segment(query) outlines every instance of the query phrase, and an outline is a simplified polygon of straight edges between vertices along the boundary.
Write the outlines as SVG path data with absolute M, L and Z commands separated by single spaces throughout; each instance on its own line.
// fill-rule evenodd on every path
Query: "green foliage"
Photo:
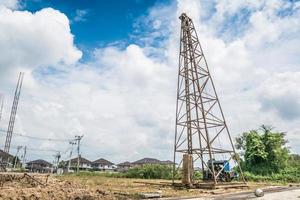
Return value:
M 125 178 L 125 174 L 124 173 L 114 172 L 101 172 L 97 171 L 99 172 L 91 171 L 81 171 L 78 173 L 69 173 L 68 176 L 85 177 L 99 176 L 100 177 L 108 177 L 121 178 Z
M 194 179 L 197 180 L 202 180 L 203 178 L 203 173 L 199 171 L 195 171 L 194 175 Z
M 16 168 L 11 171 L 15 172 L 25 172 L 26 171 L 25 168 L 21 167 L 17 168 Z
M 131 178 L 152 179 L 165 179 L 169 180 L 172 179 L 172 168 L 171 166 L 163 165 L 156 165 L 153 164 L 149 165 L 145 165 L 141 167 L 134 167 L 130 169 L 126 172 L 101 172 L 85 171 L 81 171 L 78 173 L 69 174 L 72 176 L 99 176 L 104 177 L 125 178 Z M 178 173 L 175 173 L 175 178 L 178 179 L 182 176 Z
M 271 182 L 290 183 L 299 183 L 300 181 L 300 172 L 295 168 L 287 168 L 279 173 L 275 173 L 267 175 L 260 175 L 254 174 L 245 170 L 244 175 L 247 181 L 264 182 Z
M 136 167 L 129 169 L 129 171 L 125 173 L 125 177 L 129 178 L 133 178 L 152 179 L 164 179 L 168 180 L 172 179 L 173 172 L 172 167 L 173 166 L 154 164 L 148 164 L 150 165 L 145 165 L 141 167 Z M 196 171 L 194 174 L 194 178 L 197 180 L 203 179 L 202 178 L 203 176 L 201 172 Z M 181 171 L 176 171 L 175 174 L 175 179 L 181 179 Z
M 78 172 L 80 173 L 74 173 L 68 175 L 70 176 L 77 176 L 81 177 L 98 176 L 104 177 L 125 178 L 130 178 L 151 179 L 162 179 L 171 180 L 173 175 L 172 166 L 155 164 L 148 164 L 150 165 L 146 165 L 138 167 L 134 167 L 130 169 L 126 172 L 103 172 L 83 171 Z M 197 171 L 196 171 L 193 177 L 197 180 L 201 180 L 202 178 L 202 173 Z M 176 170 L 175 175 L 175 179 L 181 179 L 181 172 Z
M 274 132 L 271 127 L 263 125 L 257 130 L 252 130 L 248 132 L 243 133 L 240 137 L 236 138 L 236 145 L 237 149 L 244 150 L 244 161 L 241 162 L 241 165 L 244 170 L 248 171 L 257 175 L 267 175 L 279 172 L 287 167 L 289 152 L 285 146 L 286 142 L 284 138 L 285 134 L 281 132 Z
M 288 162 L 288 166 L 295 168 L 297 168 L 299 171 L 300 174 L 300 155 L 295 154 L 291 154 L 289 157 Z
M 68 166 L 68 162 L 66 161 L 62 161 L 60 162 L 59 162 L 58 166 L 59 168 L 63 168 L 67 166 Z
M 145 165 L 141 167 L 135 167 L 128 170 L 129 171 L 125 173 L 127 178 L 133 178 L 152 179 L 172 179 L 172 168 L 171 166 L 163 165 L 155 165 L 151 164 L 153 165 Z

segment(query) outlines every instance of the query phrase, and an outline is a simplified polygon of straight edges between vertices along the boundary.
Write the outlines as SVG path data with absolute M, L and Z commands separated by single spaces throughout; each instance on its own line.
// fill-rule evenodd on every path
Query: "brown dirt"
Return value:
M 162 182 L 166 183 L 166 180 L 147 180 L 135 179 L 115 178 L 111 178 L 99 176 L 60 176 L 62 177 L 49 176 L 47 183 L 45 186 L 47 175 L 30 174 L 42 184 L 34 181 L 29 181 L 25 179 L 8 180 L 4 181 L 3 185 L 0 189 L 0 200 L 51 200 L 95 200 L 99 199 L 108 200 L 113 200 L 140 199 L 138 195 L 141 193 L 160 193 L 164 197 L 185 197 L 189 196 L 213 197 L 217 195 L 224 194 L 233 193 L 250 190 L 257 186 L 257 184 L 250 184 L 248 189 L 235 188 L 231 189 L 217 189 L 213 190 L 199 189 L 173 188 L 168 184 L 161 184 Z M 151 184 L 145 184 L 140 182 L 153 183 Z M 0 175 L 0 182 L 1 180 L 1 173 Z
M 91 190 L 86 188 L 79 184 L 73 182 L 61 180 L 51 176 L 48 179 L 46 186 L 33 181 L 29 183 L 26 179 L 16 180 L 12 180 L 5 181 L 0 191 L 0 199 L 7 200 L 49 200 L 87 200 L 102 199 L 106 200 L 111 199 L 116 199 L 113 195 L 104 191 L 99 189 Z M 30 175 L 45 185 L 47 177 L 40 175 Z
M 211 190 L 207 189 L 198 189 L 176 188 L 170 186 L 171 181 L 161 180 L 136 179 L 116 178 L 107 177 L 101 176 L 69 176 L 67 175 L 60 177 L 60 179 L 70 181 L 84 186 L 92 190 L 101 189 L 111 194 L 120 194 L 119 199 L 121 195 L 122 196 L 131 199 L 138 198 L 138 194 L 143 193 L 160 193 L 164 197 L 168 198 L 183 197 L 188 197 L 199 196 L 208 198 L 209 197 L 213 197 L 218 195 L 225 194 L 234 193 L 244 191 L 251 191 L 258 186 L 263 187 L 269 184 L 261 183 L 262 184 L 254 183 L 249 183 L 249 188 L 223 188 Z M 142 182 L 150 183 L 152 184 L 145 184 Z

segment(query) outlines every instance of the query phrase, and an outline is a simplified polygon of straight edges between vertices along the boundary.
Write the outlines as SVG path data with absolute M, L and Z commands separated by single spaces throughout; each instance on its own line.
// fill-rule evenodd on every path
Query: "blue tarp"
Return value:
M 225 164 L 224 171 L 226 172 L 230 172 L 230 166 L 228 160 Z

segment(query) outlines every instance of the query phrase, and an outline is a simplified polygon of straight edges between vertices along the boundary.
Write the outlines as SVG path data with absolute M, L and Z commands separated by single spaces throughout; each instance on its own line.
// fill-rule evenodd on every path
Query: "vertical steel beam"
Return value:
M 4 102 L 4 95 L 2 94 L 0 94 L 0 122 L 1 122 L 3 110 Z
M 19 74 L 17 85 L 15 92 L 13 103 L 10 116 L 7 133 L 5 143 L 4 152 L 9 153 L 10 149 L 11 141 L 14 127 L 15 119 L 17 111 L 19 99 L 20 97 L 23 80 L 24 74 L 25 73 L 21 72 Z

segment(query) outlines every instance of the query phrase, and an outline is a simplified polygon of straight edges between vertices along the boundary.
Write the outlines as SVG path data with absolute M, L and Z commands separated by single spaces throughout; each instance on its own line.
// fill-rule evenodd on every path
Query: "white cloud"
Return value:
M 259 97 L 262 104 L 262 109 L 268 111 L 275 111 L 282 119 L 286 121 L 285 123 L 295 119 L 295 120 L 299 119 L 300 115 L 300 95 L 299 82 L 300 72 L 287 72 L 283 73 L 274 73 L 273 76 L 268 77 L 265 81 L 265 84 L 261 86 L 260 91 L 261 91 Z
M 73 70 L 63 78 L 50 75 L 44 78 L 36 89 L 24 90 L 18 116 L 30 116 L 30 118 L 24 117 L 18 118 L 18 126 L 16 131 L 42 137 L 73 138 L 74 134 L 84 133 L 83 145 L 84 155 L 93 158 L 100 156 L 112 156 L 115 161 L 127 159 L 123 155 L 131 155 L 131 159 L 148 155 L 164 157 L 169 150 L 170 140 L 166 139 L 166 135 L 171 134 L 167 132 L 174 125 L 170 121 L 172 114 L 167 112 L 173 109 L 174 100 L 172 91 L 169 91 L 169 82 L 165 80 L 170 74 L 167 66 L 157 63 L 146 57 L 141 48 L 132 44 L 124 51 L 113 48 L 104 49 L 96 53 L 98 59 L 97 63 L 107 66 L 97 71 L 90 67 L 82 67 Z M 56 148 L 47 141 L 43 143 L 38 142 L 41 147 Z M 160 152 L 150 149 L 156 145 L 160 146 Z M 62 150 L 66 149 L 66 146 L 57 146 Z M 14 142 L 25 142 L 14 138 Z M 166 104 L 160 102 L 171 102 Z M 98 149 L 92 152 L 91 149 Z
M 17 9 L 19 6 L 19 1 L 17 0 L 0 0 L 0 6 L 4 6 L 11 9 Z
M 67 66 L 76 63 L 81 57 L 82 53 L 73 45 L 73 36 L 70 32 L 69 21 L 67 17 L 58 11 L 51 8 L 45 8 L 35 13 L 31 13 L 26 11 L 13 11 L 5 7 L 0 7 L 0 27 L 1 31 L 0 36 L 0 45 L 3 50 L 0 56 L 0 69 L 2 73 L 1 77 L 5 76 L 5 71 L 8 72 L 20 70 L 31 70 L 43 66 L 53 66 L 62 65 Z
M 81 9 L 77 9 L 75 12 L 75 16 L 73 20 L 75 22 L 79 22 L 84 21 L 87 19 L 85 18 L 88 13 L 88 10 Z
M 170 160 L 173 149 L 175 104 L 180 21 L 178 17 L 182 11 L 193 17 L 204 52 L 206 56 L 233 136 L 250 129 L 256 128 L 263 123 L 274 125 L 278 130 L 288 131 L 287 137 L 294 152 L 299 152 L 300 140 L 296 135 L 300 119 L 298 113 L 292 113 L 293 121 L 285 117 L 290 110 L 290 101 L 281 101 L 288 96 L 297 108 L 291 111 L 297 111 L 299 94 L 297 87 L 299 76 L 299 54 L 297 50 L 300 42 L 299 33 L 299 6 L 279 1 L 256 3 L 252 1 L 241 3 L 237 1 L 228 1 L 226 5 L 218 2 L 211 5 L 196 1 L 177 1 L 179 3 L 152 8 L 147 17 L 143 17 L 135 26 L 138 30 L 142 20 L 145 20 L 144 26 L 148 27 L 147 34 L 143 35 L 137 31 L 139 41 L 143 41 L 145 46 L 130 44 L 126 48 L 108 47 L 95 49 L 93 59 L 86 63 L 78 63 L 81 53 L 74 45 L 67 18 L 62 14 L 52 9 L 46 9 L 34 14 L 27 12 L 15 12 L 5 9 L 1 12 L 7 13 L 5 29 L 22 33 L 12 39 L 18 41 L 12 47 L 8 36 L 2 38 L 0 32 L 0 47 L 10 46 L 15 59 L 7 53 L 0 57 L 1 72 L 6 73 L 8 67 L 16 68 L 22 64 L 28 71 L 24 80 L 25 87 L 22 94 L 16 129 L 30 135 L 44 137 L 71 138 L 76 134 L 84 133 L 83 144 L 83 154 L 89 158 L 105 157 L 115 162 L 136 159 L 146 156 L 151 156 Z M 243 7 L 250 10 L 248 23 L 229 26 L 241 26 L 245 28 L 241 35 L 230 35 L 230 41 L 215 28 L 220 24 L 227 24 L 229 18 L 239 12 Z M 32 144 L 64 150 L 68 147 L 49 142 L 38 143 L 13 137 L 14 144 Z M 55 71 L 41 74 L 35 69 L 50 65 L 63 69 L 63 73 Z M 289 15 L 277 16 L 278 9 L 289 7 L 293 11 Z M 5 114 L 5 123 L 1 123 L 1 127 L 7 124 L 8 112 L 10 105 L 6 105 Z M 206 11 L 208 7 L 215 7 L 216 11 Z M 16 16 L 22 16 L 22 21 L 15 20 Z M 54 36 L 47 31 L 56 30 Z M 51 24 L 49 29 L 41 24 Z M 41 34 L 43 43 L 38 42 Z M 35 33 L 34 37 L 29 37 L 30 33 Z M 51 159 L 51 154 L 44 155 Z M 55 37 L 62 34 L 64 38 Z M 76 66 L 64 67 L 71 64 Z M 23 23 L 29 26 L 22 27 Z M 29 24 L 35 27 L 30 29 Z

